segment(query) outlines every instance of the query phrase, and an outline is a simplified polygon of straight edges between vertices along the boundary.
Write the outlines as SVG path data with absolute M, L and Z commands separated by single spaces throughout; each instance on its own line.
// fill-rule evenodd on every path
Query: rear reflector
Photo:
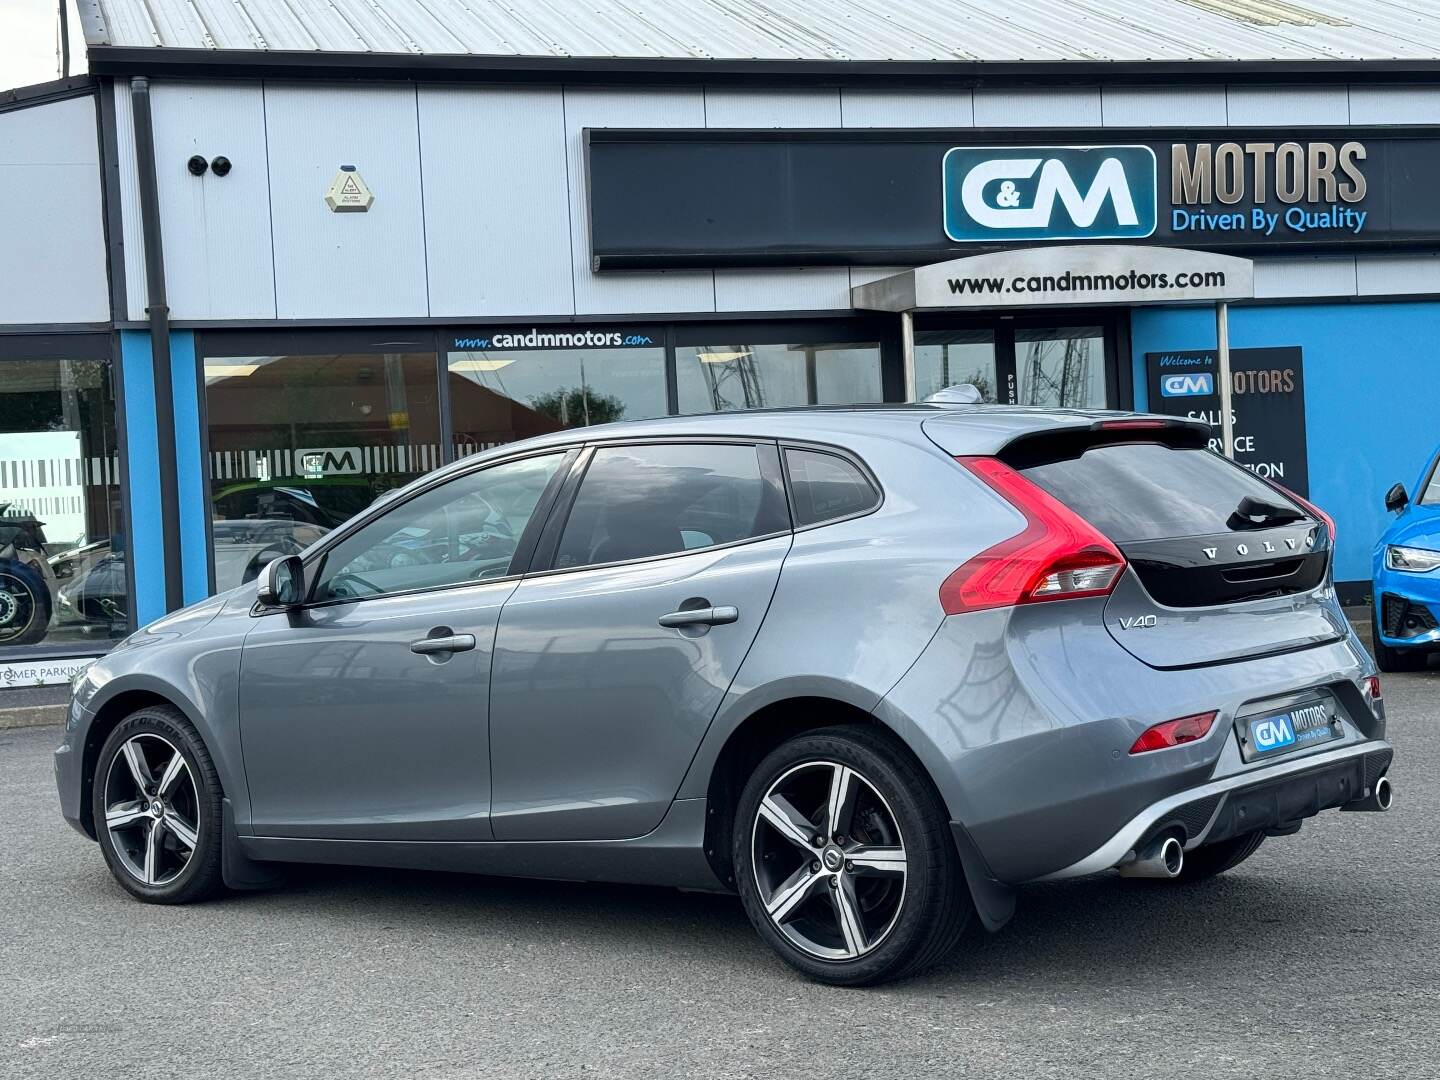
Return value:
M 1210 730 L 1218 713 L 1212 711 L 1207 713 L 1192 715 L 1155 724 L 1142 733 L 1129 750 L 1131 755 L 1166 748 L 1202 739 Z
M 940 601 L 945 614 L 1053 600 L 1105 595 L 1112 590 L 1126 564 L 1123 556 L 1111 541 L 1080 516 L 998 459 L 987 457 L 959 457 L 955 460 L 996 492 L 1023 515 L 1027 524 L 1020 533 L 986 549 L 952 572 L 940 588 Z
M 1383 697 L 1379 675 L 1372 675 L 1364 678 L 1362 682 L 1362 691 L 1372 711 L 1378 715 L 1379 707 L 1383 701 Z

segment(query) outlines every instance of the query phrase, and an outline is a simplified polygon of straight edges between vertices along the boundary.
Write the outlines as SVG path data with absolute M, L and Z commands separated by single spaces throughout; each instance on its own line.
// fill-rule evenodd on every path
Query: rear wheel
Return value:
M 1377 665 L 1382 672 L 1393 673 L 1422 670 L 1427 665 L 1428 651 L 1422 648 L 1396 648 L 1384 644 L 1381 639 L 1378 621 L 1372 608 L 1372 637 L 1373 651 Z
M 864 727 L 835 727 L 794 738 L 770 754 L 750 778 L 741 797 L 736 821 L 734 857 L 738 887 L 746 912 L 762 938 L 790 965 L 817 981 L 853 986 L 877 983 L 916 972 L 948 954 L 967 924 L 972 908 L 941 801 L 923 772 L 894 740 Z
M 221 889 L 221 786 L 210 756 L 195 730 L 179 711 L 167 706 L 149 706 L 136 711 L 115 728 L 101 748 L 93 781 L 92 807 L 97 834 L 105 860 L 118 882 L 138 899 L 153 903 L 184 903 L 204 899 Z
M 3 559 L 0 563 L 0 645 L 26 645 L 39 643 L 46 635 L 51 614 L 50 598 L 45 579 L 39 571 L 19 560 Z
M 1182 869 L 1176 880 L 1183 882 L 1190 882 L 1206 880 L 1232 869 L 1250 857 L 1261 845 L 1265 837 L 1263 832 L 1255 831 L 1230 838 L 1211 845 L 1206 845 L 1185 853 Z

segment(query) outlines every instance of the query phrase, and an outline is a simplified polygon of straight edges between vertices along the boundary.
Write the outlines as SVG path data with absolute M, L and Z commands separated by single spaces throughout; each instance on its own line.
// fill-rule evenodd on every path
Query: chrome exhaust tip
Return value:
M 1118 867 L 1120 875 L 1127 877 L 1162 879 L 1173 879 L 1179 876 L 1183 868 L 1184 856 L 1183 846 L 1178 838 L 1172 835 L 1154 840 L 1132 860 Z
M 1366 796 L 1343 805 L 1341 810 L 1363 812 L 1385 812 L 1391 808 L 1393 801 L 1393 788 L 1387 777 L 1383 776 L 1376 781 L 1374 788 Z

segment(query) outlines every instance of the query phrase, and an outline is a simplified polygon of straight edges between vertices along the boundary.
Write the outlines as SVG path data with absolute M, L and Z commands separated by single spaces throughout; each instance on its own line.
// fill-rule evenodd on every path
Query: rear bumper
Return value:
M 1042 881 L 1087 876 L 1113 867 L 1153 837 L 1171 831 L 1183 833 L 1186 850 L 1245 832 L 1285 825 L 1366 797 L 1389 768 L 1394 752 L 1389 742 L 1370 740 L 1276 762 L 1270 766 L 1229 776 L 1161 799 L 1136 815 L 1100 847 L 1070 865 L 1035 879 Z

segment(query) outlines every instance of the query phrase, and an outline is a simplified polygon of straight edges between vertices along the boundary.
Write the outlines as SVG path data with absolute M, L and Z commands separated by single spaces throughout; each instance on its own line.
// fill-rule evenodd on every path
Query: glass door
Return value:
M 975 385 L 985 402 L 1056 408 L 1104 409 L 1122 407 L 1117 359 L 1117 322 L 1114 313 L 1084 312 L 1080 318 L 1063 316 L 992 316 L 987 318 L 916 315 L 914 337 L 916 393 L 920 400 L 948 386 L 965 383 Z

